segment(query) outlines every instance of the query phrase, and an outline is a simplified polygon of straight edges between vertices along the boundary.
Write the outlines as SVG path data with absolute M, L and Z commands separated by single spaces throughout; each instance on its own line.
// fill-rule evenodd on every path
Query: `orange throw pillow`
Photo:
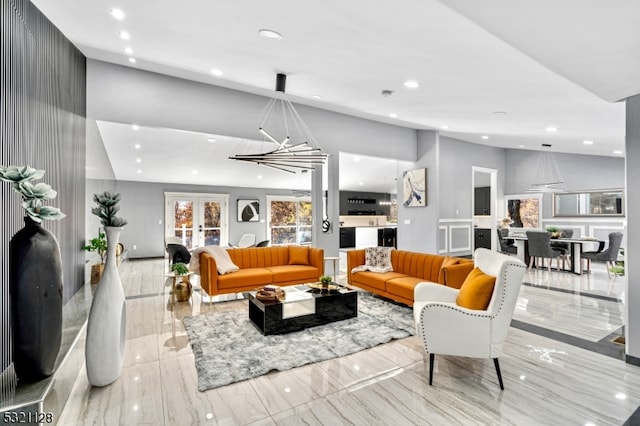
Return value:
M 289 246 L 289 265 L 309 265 L 309 251 L 307 247 L 299 246 Z
M 495 285 L 496 277 L 485 274 L 478 268 L 474 268 L 472 272 L 467 276 L 459 291 L 456 301 L 457 305 L 468 309 L 479 310 L 486 310 L 490 302 Z

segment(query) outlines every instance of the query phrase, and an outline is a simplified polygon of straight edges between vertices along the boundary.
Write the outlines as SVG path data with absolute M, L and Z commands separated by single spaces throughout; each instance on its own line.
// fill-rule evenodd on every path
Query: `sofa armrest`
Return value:
M 319 272 L 318 280 L 324 273 L 324 250 L 321 248 L 313 247 L 309 247 L 309 265 L 317 268 Z
M 350 285 L 352 276 L 351 270 L 357 266 L 364 265 L 365 263 L 365 249 L 359 249 L 357 250 L 351 250 L 347 251 L 347 281 Z
M 453 265 L 449 265 L 442 268 L 444 273 L 444 285 L 448 287 L 459 289 L 462 285 L 469 274 L 474 268 L 475 266 L 474 262 L 466 262 Z
M 209 295 L 213 295 L 218 294 L 218 274 L 216 261 L 209 253 L 203 252 L 200 255 L 200 284 L 202 289 Z

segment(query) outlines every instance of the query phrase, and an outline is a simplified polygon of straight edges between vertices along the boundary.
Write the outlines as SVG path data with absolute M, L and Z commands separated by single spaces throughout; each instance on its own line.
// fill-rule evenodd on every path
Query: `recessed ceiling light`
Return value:
M 141 145 L 140 144 L 136 144 L 134 145 L 135 149 L 140 149 L 141 147 Z
M 133 124 L 132 127 L 133 130 L 135 131 L 139 130 L 139 126 L 137 124 Z
M 547 126 L 545 130 L 548 132 L 556 132 L 558 128 L 551 126 L 548 127 Z
M 613 153 L 618 155 L 623 154 L 623 151 L 619 150 L 614 150 Z
M 359 187 L 360 186 L 363 186 L 365 184 L 362 182 L 358 182 Z
M 497 115 L 504 115 L 508 114 L 504 111 L 495 111 L 493 112 L 492 113 L 492 114 Z
M 259 32 L 260 36 L 271 39 L 278 40 L 282 39 L 282 35 L 276 31 L 268 29 L 260 29 Z
M 110 10 L 110 14 L 116 19 L 120 21 L 122 21 L 125 17 L 126 16 L 124 12 L 122 10 L 115 8 Z
M 212 143 L 217 141 L 216 140 L 215 138 L 214 138 L 208 138 L 207 141 Z
M 482 135 L 481 138 L 482 139 L 486 140 L 489 139 L 489 136 L 485 135 Z
M 590 140 L 585 140 L 584 139 L 583 144 L 588 145 L 592 145 L 594 142 Z
M 133 54 L 133 49 L 130 47 L 126 47 L 123 49 L 126 54 L 131 55 Z
M 198 170 L 192 170 L 192 174 L 198 174 Z
M 391 113 L 390 112 L 389 117 L 393 118 L 397 118 L 397 114 L 395 113 Z
M 210 70 L 210 72 L 211 74 L 218 77 L 223 75 L 223 73 L 220 69 L 216 69 L 214 68 Z
M 118 33 L 119 37 L 124 40 L 129 40 L 131 37 L 129 33 L 125 31 L 122 31 Z
M 447 125 L 443 125 L 442 124 L 441 129 L 445 130 L 449 128 L 449 126 Z
M 415 89 L 419 87 L 420 85 L 421 84 L 417 81 L 413 80 L 408 80 L 404 82 L 404 86 L 411 89 Z
M 314 95 L 312 96 L 314 99 L 321 100 L 322 98 L 322 96 L 318 95 Z
M 142 172 L 142 170 L 138 169 L 137 172 L 139 174 L 143 173 Z
M 142 160 L 139 158 L 137 158 L 136 161 L 136 163 L 141 163 Z
M 519 145 L 519 148 L 523 148 L 526 146 L 524 145 Z
M 131 63 L 136 63 L 137 61 L 135 58 L 131 57 L 129 59 L 130 64 Z
M 355 156 L 354 158 L 354 162 L 360 162 L 361 158 L 359 156 Z
M 264 177 L 262 175 L 258 175 L 257 178 L 257 179 L 261 179 Z

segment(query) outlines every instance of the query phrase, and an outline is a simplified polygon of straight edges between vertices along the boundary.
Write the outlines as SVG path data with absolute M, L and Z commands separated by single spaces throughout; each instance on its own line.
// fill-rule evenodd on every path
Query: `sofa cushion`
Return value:
M 496 276 L 487 275 L 478 268 L 474 268 L 465 280 L 459 291 L 456 301 L 456 305 L 466 308 L 476 310 L 486 310 L 490 302 L 495 284 Z
M 387 292 L 404 298 L 405 299 L 413 300 L 414 296 L 414 290 L 416 285 L 421 282 L 425 282 L 425 280 L 420 278 L 413 277 L 407 276 L 403 276 L 405 277 L 395 278 L 387 281 L 386 284 Z
M 301 282 L 305 281 L 312 282 L 317 282 L 319 278 L 319 270 L 315 267 L 304 265 L 283 265 L 281 266 L 272 266 L 265 268 L 271 272 L 273 283 L 280 283 L 293 281 L 297 280 Z
M 381 290 L 386 292 L 386 281 L 397 278 L 406 277 L 406 275 L 395 272 L 378 273 L 378 272 L 363 271 L 352 274 L 352 279 L 351 283 L 354 285 L 362 284 L 372 288 Z
M 309 252 L 308 247 L 302 246 L 289 246 L 289 265 L 309 265 Z
M 237 287 L 245 288 L 248 286 L 259 286 L 272 283 L 272 272 L 265 268 L 245 268 L 229 274 L 218 276 L 218 287 L 222 289 L 229 288 L 239 288 Z

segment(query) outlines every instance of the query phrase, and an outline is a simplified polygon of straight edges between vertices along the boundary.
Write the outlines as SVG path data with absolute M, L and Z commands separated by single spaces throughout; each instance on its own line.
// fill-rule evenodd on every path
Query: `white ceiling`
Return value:
M 104 0 L 32 0 L 87 57 L 265 95 L 273 93 L 275 72 L 288 74 L 287 95 L 296 102 L 413 128 L 447 128 L 442 134 L 475 143 L 514 148 L 539 149 L 541 143 L 552 143 L 554 151 L 614 156 L 613 150 L 624 150 L 624 102 L 611 102 L 640 93 L 640 29 L 640 2 L 633 0 L 606 2 L 599 0 L 530 1 L 526 0 L 412 0 L 398 0 L 375 5 L 366 0 L 298 2 L 293 0 L 220 2 L 185 0 L 178 2 L 163 0 L 114 3 Z M 117 179 L 183 182 L 246 186 L 243 180 L 262 174 L 267 181 L 268 171 L 244 172 L 236 162 L 226 175 L 232 182 L 212 182 L 203 174 L 194 175 L 175 157 L 173 136 L 192 138 L 174 130 L 142 129 L 140 138 L 153 137 L 157 153 L 145 161 L 144 178 L 122 164 L 127 155 L 118 149 L 127 138 L 118 124 L 101 122 L 99 128 Z M 257 33 L 262 27 L 279 31 L 284 39 L 277 41 L 261 38 Z M 124 21 L 116 21 L 108 11 L 119 6 L 126 14 Z M 402 83 L 409 78 L 422 83 L 416 90 L 406 89 Z M 130 64 L 123 48 L 133 47 L 136 64 Z M 124 29 L 132 35 L 130 41 L 122 41 L 117 34 Z M 215 78 L 209 72 L 213 67 L 222 70 L 225 75 Z M 381 97 L 380 90 L 394 90 L 394 96 Z M 544 131 L 547 126 L 557 127 L 555 134 Z M 585 139 L 594 141 L 593 145 L 583 145 Z

